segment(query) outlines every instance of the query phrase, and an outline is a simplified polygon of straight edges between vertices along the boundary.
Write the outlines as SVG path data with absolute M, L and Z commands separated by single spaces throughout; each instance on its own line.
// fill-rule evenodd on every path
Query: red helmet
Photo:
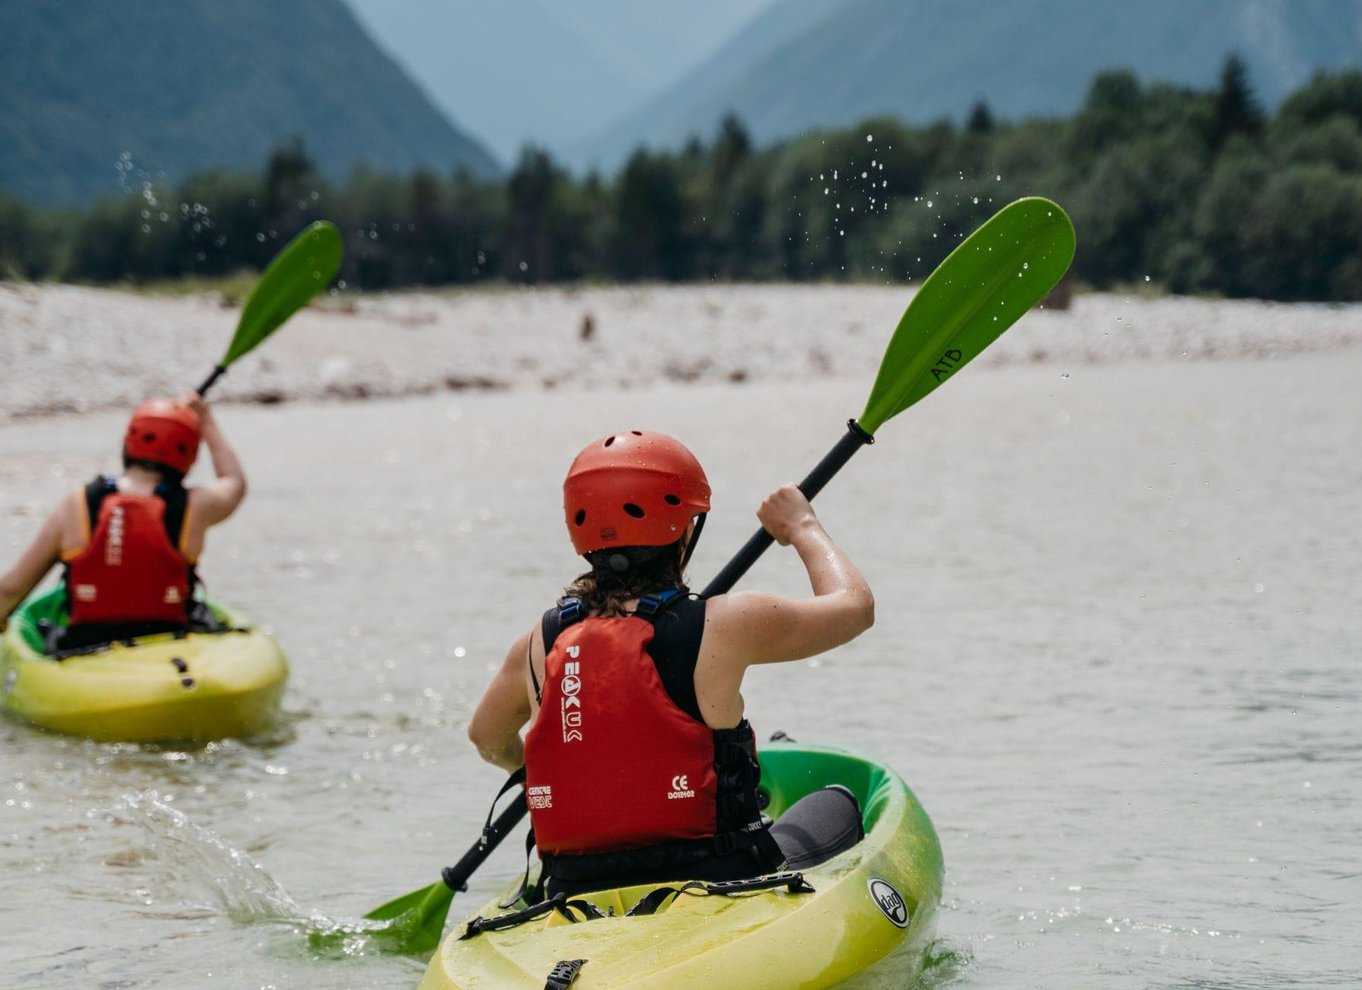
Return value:
M 196 459 L 202 432 L 201 422 L 197 414 L 186 406 L 166 399 L 152 399 L 136 408 L 130 421 L 124 443 L 124 456 L 129 459 L 161 465 L 181 475 L 186 474 Z
M 564 505 L 566 520 L 575 550 L 580 554 L 607 548 L 669 545 L 681 539 L 693 517 L 710 509 L 710 485 L 697 459 L 680 441 L 661 433 L 635 430 L 606 436 L 587 446 L 575 459 L 564 483 Z

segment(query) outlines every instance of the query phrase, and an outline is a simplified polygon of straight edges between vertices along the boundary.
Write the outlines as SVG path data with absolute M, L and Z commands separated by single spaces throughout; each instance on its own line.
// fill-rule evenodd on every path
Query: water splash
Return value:
M 214 832 L 193 822 L 187 815 L 160 799 L 153 790 L 135 794 L 125 794 L 122 800 L 139 826 L 151 836 L 158 856 L 167 862 L 172 878 L 187 880 L 207 889 L 221 914 L 240 925 L 266 924 L 288 929 L 301 938 L 311 954 L 319 958 L 361 957 L 373 953 L 405 953 L 421 921 L 415 909 L 386 920 L 334 918 L 299 904 L 297 900 L 245 851 L 232 847 Z

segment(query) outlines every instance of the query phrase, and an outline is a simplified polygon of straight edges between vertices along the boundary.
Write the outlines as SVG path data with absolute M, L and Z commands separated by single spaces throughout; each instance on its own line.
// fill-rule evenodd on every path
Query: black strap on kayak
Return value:
M 717 857 L 723 858 L 745 849 L 755 849 L 761 861 L 761 869 L 772 871 L 784 869 L 785 860 L 764 821 L 759 819 L 741 830 L 724 832 L 707 838 L 674 840 L 654 845 L 607 853 L 560 855 L 541 854 L 544 875 L 569 883 L 606 880 L 641 872 L 655 874 L 659 869 L 674 870 L 678 876 L 685 876 L 689 868 Z
M 545 990 L 566 990 L 576 978 L 582 967 L 589 960 L 583 959 L 575 959 L 573 960 L 562 960 L 558 962 L 550 973 L 545 986 Z
M 536 843 L 533 826 L 527 832 L 525 842 L 525 868 L 520 882 L 515 892 L 498 906 L 506 910 L 522 899 L 530 903 L 542 901 L 544 880 L 542 875 L 534 885 L 530 884 L 531 855 Z
M 673 887 L 657 888 L 646 895 L 625 916 L 636 917 L 654 914 L 670 899 L 683 894 L 706 896 L 735 896 L 782 888 L 793 894 L 808 894 L 816 892 L 800 872 L 782 872 L 748 879 L 710 882 L 692 881 Z M 571 899 L 563 892 L 521 910 L 491 917 L 478 916 L 468 922 L 459 940 L 467 940 L 485 932 L 506 930 L 555 912 L 573 924 L 610 917 L 590 901 L 579 898 Z
M 175 628 L 138 632 L 133 635 L 109 635 L 106 627 L 81 626 L 76 628 L 96 637 L 95 641 L 72 646 L 62 646 L 72 638 L 66 634 L 69 627 L 55 625 L 48 620 L 39 620 L 39 629 L 44 638 L 43 653 L 52 660 L 60 661 L 76 657 L 90 656 L 108 651 L 117 646 L 132 648 L 150 641 L 159 641 L 168 638 L 182 640 L 191 634 L 196 636 L 238 634 L 246 634 L 254 631 L 248 627 L 225 627 L 208 630 Z
M 814 889 L 799 872 L 782 872 L 748 879 L 710 882 L 692 881 L 676 887 L 663 887 L 655 889 L 640 899 L 628 913 L 629 917 L 646 916 L 654 914 L 670 900 L 682 894 L 692 894 L 704 896 L 732 896 L 785 887 L 792 894 L 815 893 Z
M 559 894 L 522 910 L 488 918 L 478 916 L 468 922 L 459 940 L 468 940 L 484 932 L 504 930 L 556 912 L 571 923 L 578 923 L 607 917 L 595 904 L 581 899 L 569 899 L 566 894 Z

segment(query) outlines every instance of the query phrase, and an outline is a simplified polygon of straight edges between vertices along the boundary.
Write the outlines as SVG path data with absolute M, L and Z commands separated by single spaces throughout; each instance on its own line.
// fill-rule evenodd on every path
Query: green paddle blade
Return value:
M 1007 205 L 956 247 L 927 279 L 910 302 L 891 339 L 859 424 L 867 433 L 874 434 L 882 424 L 920 400 L 986 348 L 1054 287 L 1073 260 L 1076 242 L 1073 226 L 1064 210 L 1048 199 L 1032 196 Z
M 220 364 L 223 369 L 257 346 L 321 291 L 327 287 L 339 271 L 343 253 L 342 239 L 338 229 L 329 221 L 316 221 L 291 240 L 269 264 L 243 308 L 236 332 Z
M 390 922 L 380 931 L 375 933 L 385 945 L 396 951 L 415 954 L 433 951 L 439 945 L 454 893 L 442 880 L 425 888 L 420 888 L 386 903 L 365 915 L 365 919 Z

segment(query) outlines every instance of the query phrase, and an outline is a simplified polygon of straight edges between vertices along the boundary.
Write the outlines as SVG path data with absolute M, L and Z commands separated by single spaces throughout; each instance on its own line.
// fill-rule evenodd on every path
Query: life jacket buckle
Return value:
M 640 597 L 635 609 L 635 615 L 648 619 L 652 619 L 669 605 L 675 598 L 681 594 L 680 590 L 675 588 L 647 594 Z
M 584 606 L 582 600 L 576 597 L 569 597 L 561 600 L 559 604 L 559 620 L 561 625 L 565 627 L 579 621 L 584 617 Z

